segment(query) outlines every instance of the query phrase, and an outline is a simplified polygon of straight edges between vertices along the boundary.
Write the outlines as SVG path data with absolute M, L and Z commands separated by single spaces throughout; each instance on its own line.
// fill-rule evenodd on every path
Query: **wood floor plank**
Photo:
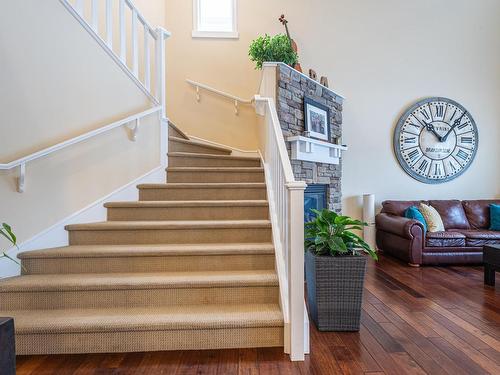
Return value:
M 320 332 L 311 324 L 311 353 L 304 362 L 291 362 L 281 348 L 236 349 L 224 350 L 68 355 L 36 356 L 18 356 L 17 371 L 18 375 L 72 374 L 123 375 L 165 374 L 172 375 L 210 374 L 215 375 L 270 375 L 390 374 L 446 374 L 453 375 L 500 374 L 500 288 L 484 287 L 483 282 L 483 271 L 481 267 L 464 266 L 411 268 L 399 260 L 381 255 L 378 264 L 369 259 L 364 293 L 361 328 L 359 332 Z

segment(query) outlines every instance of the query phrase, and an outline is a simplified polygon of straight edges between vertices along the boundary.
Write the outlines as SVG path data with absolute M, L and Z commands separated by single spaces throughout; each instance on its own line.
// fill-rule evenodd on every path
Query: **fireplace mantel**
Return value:
M 286 139 L 291 143 L 291 156 L 292 160 L 299 160 L 331 164 L 339 164 L 342 151 L 347 151 L 347 146 L 343 146 L 315 139 L 302 136 L 291 136 Z

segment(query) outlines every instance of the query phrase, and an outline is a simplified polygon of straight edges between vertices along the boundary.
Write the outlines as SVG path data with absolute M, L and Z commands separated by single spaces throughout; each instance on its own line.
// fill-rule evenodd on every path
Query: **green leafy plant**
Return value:
M 263 62 L 282 62 L 288 65 L 292 66 L 298 62 L 298 54 L 293 50 L 289 38 L 284 34 L 278 34 L 272 37 L 266 34 L 265 36 L 261 36 L 251 42 L 249 53 L 250 59 L 256 63 L 256 69 L 262 69 Z
M 376 252 L 360 237 L 351 231 L 354 230 L 360 230 L 369 224 L 353 219 L 348 216 L 343 216 L 327 209 L 319 210 L 312 209 L 311 211 L 317 215 L 312 221 L 305 223 L 305 248 L 315 254 L 320 255 L 340 256 L 347 255 L 358 255 L 362 252 L 369 254 L 373 259 L 378 260 Z
M 0 235 L 1 235 L 6 238 L 9 242 L 10 243 L 17 248 L 18 248 L 17 241 L 17 239 L 11 228 L 8 224 L 4 223 L 3 223 L 1 228 L 0 229 Z M 0 258 L 4 257 L 10 260 L 19 265 L 21 264 L 15 259 L 8 255 L 6 251 L 2 251 L 0 254 Z

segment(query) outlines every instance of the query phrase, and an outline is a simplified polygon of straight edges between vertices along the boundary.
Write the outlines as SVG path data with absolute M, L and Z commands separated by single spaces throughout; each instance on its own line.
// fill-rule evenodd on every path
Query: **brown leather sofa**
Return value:
M 376 241 L 379 249 L 404 261 L 413 266 L 418 266 L 422 264 L 451 264 L 482 263 L 482 246 L 492 244 L 500 244 L 500 231 L 489 231 L 490 219 L 489 204 L 500 204 L 500 200 L 463 200 L 398 201 L 392 200 L 382 202 L 382 210 L 376 217 Z M 409 206 L 418 206 L 421 202 L 433 206 L 440 214 L 446 230 L 441 232 L 427 232 L 425 236 L 423 225 L 417 220 L 405 218 L 404 213 Z

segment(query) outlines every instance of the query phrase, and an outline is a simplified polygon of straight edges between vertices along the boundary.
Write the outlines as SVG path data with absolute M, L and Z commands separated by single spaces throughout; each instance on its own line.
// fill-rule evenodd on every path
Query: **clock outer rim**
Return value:
M 408 107 L 408 108 L 400 117 L 395 128 L 393 138 L 393 150 L 398 161 L 403 170 L 412 178 L 420 182 L 434 185 L 448 182 L 457 178 L 467 171 L 472 164 L 476 156 L 479 143 L 479 137 L 477 125 L 471 113 L 463 106 L 459 103 L 451 99 L 444 97 L 427 97 L 416 102 Z M 445 101 L 459 108 L 463 111 L 467 113 L 473 127 L 473 131 L 475 135 L 476 145 L 473 151 L 470 161 L 460 172 L 448 177 L 444 179 L 436 180 L 427 178 L 420 175 L 411 169 L 402 156 L 399 141 L 399 135 L 401 132 L 401 128 L 408 116 L 417 108 L 428 103 L 435 102 L 438 101 Z

